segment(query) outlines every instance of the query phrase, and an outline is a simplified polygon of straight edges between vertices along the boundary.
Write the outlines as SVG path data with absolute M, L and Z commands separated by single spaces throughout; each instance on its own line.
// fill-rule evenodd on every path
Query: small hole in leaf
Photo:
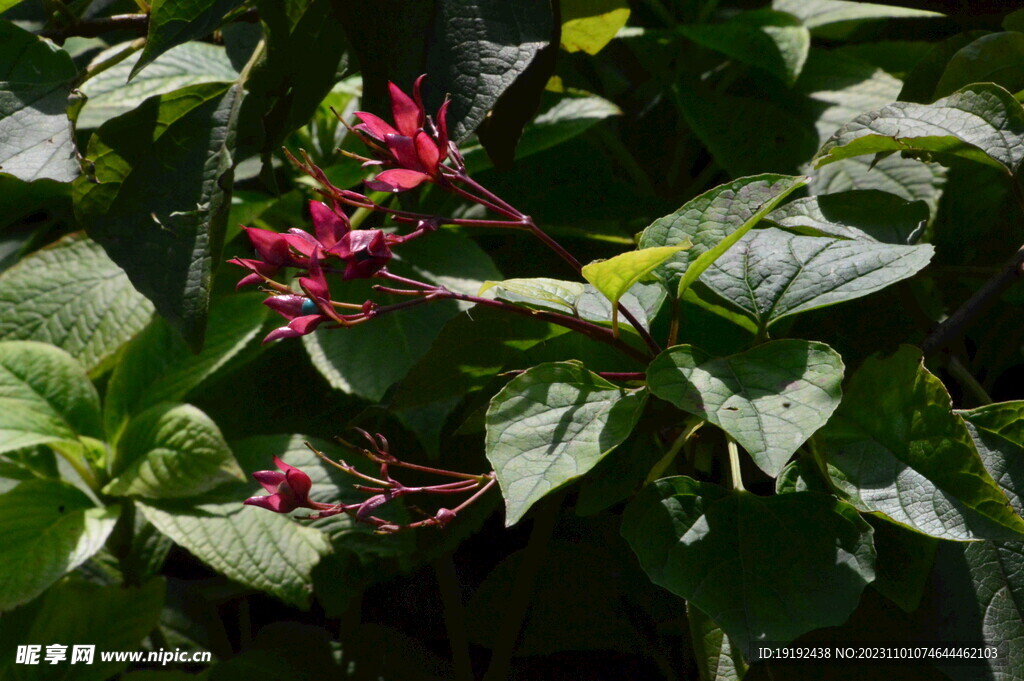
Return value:
M 60 513 L 64 513 L 65 511 L 65 507 L 64 505 L 60 505 L 59 507 L 58 505 L 58 512 Z
M 782 406 L 785 408 L 789 408 L 791 407 L 791 403 L 789 402 L 784 402 Z

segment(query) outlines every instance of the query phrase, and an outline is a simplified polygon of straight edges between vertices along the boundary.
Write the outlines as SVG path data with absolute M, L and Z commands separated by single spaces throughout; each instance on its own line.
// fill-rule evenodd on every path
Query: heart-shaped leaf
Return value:
M 670 348 L 657 357 L 648 369 L 648 384 L 653 394 L 720 427 L 735 439 L 753 458 L 756 464 L 769 476 L 777 476 L 794 452 L 816 431 L 826 423 L 839 404 L 844 366 L 839 355 L 825 344 L 800 340 L 788 339 L 765 343 L 731 356 L 716 358 L 698 348 L 686 344 Z
M 506 527 L 515 524 L 536 501 L 589 471 L 606 455 L 625 440 L 638 420 L 646 400 L 646 391 L 623 389 L 586 370 L 579 362 L 555 362 L 533 367 L 511 381 L 491 402 L 486 415 L 486 456 L 494 467 L 506 504 Z

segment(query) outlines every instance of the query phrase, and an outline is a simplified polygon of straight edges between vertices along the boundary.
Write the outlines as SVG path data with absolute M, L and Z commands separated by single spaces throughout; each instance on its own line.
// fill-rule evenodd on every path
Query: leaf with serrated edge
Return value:
M 710 190 L 688 202 L 673 214 L 658 219 L 644 230 L 639 239 L 639 248 L 644 248 L 679 245 L 689 241 L 693 248 L 680 252 L 654 272 L 672 292 L 679 296 L 702 274 L 705 269 L 793 191 L 806 183 L 809 178 L 767 174 L 738 179 Z
M 121 268 L 108 257 L 100 246 L 79 231 L 27 256 L 0 276 L 0 340 L 36 340 L 61 347 L 92 371 L 101 366 L 144 327 L 152 315 L 153 308 L 149 301 L 135 290 Z
M 79 435 L 102 439 L 102 432 L 99 416 L 99 396 L 83 367 L 63 350 L 47 344 L 30 341 L 2 341 L 0 345 L 0 451 L 11 451 L 37 444 L 59 441 L 75 441 Z
M 621 531 L 652 581 L 693 603 L 721 627 L 748 660 L 756 656 L 756 644 L 765 641 L 788 642 L 807 631 L 843 623 L 856 607 L 864 587 L 874 579 L 875 554 L 872 543 L 872 530 L 854 508 L 831 495 L 808 491 L 763 498 L 744 491 L 730 493 L 722 487 L 681 476 L 662 479 L 644 488 L 625 510 Z
M 623 389 L 588 371 L 578 361 L 542 364 L 528 370 L 511 381 L 491 402 L 486 415 L 486 456 L 494 467 L 506 504 L 506 527 L 515 524 L 536 501 L 589 471 L 606 455 L 626 439 L 639 417 L 646 400 L 646 391 Z
M 82 492 L 68 484 L 53 480 L 32 479 L 21 483 L 0 497 L 0 534 L 4 539 L 0 547 L 0 612 L 33 599 L 61 577 L 83 563 L 102 547 L 114 527 L 120 510 L 117 506 L 99 508 Z
M 996 167 L 1012 175 L 1024 159 L 1024 110 L 1009 92 L 991 82 L 968 85 L 948 97 L 927 105 L 908 102 L 896 102 L 878 110 L 862 114 L 838 130 L 825 144 L 813 160 L 818 167 L 845 158 L 866 154 L 889 152 L 908 152 L 957 156 Z
M 226 482 L 244 479 L 243 474 L 215 423 L 204 413 L 192 405 L 167 403 L 150 408 L 132 419 L 118 442 L 116 477 L 103 489 L 107 495 L 136 496 L 155 499 L 194 496 L 210 490 Z
M 765 473 L 773 477 L 779 474 L 792 454 L 816 431 L 826 423 L 839 404 L 844 366 L 839 354 L 823 343 L 792 339 L 786 339 L 761 344 L 738 354 L 717 358 L 693 346 L 683 345 L 670 348 L 657 357 L 648 370 L 648 384 L 653 394 L 722 428 L 742 446 Z
M 905 345 L 893 355 L 870 357 L 851 379 L 839 410 L 821 433 L 823 451 L 838 474 L 833 476 L 836 485 L 854 505 L 864 511 L 885 513 L 891 519 L 920 532 L 943 539 L 968 540 L 981 538 L 1015 540 L 1024 539 L 1024 521 L 1014 512 L 1002 491 L 986 470 L 962 420 L 951 412 L 950 398 L 941 382 L 923 367 L 920 349 Z
M 712 290 L 751 317 L 762 330 L 777 321 L 793 315 L 869 295 L 915 274 L 927 265 L 935 251 L 931 245 L 908 246 L 887 244 L 865 239 L 839 239 L 815 236 L 800 236 L 775 228 L 751 231 L 706 271 L 700 280 Z
M 318 530 L 300 525 L 288 517 L 249 506 L 244 506 L 238 501 L 190 505 L 180 502 L 137 502 L 138 507 L 149 521 L 161 531 L 219 573 L 246 586 L 267 592 L 294 606 L 307 608 L 312 589 L 312 569 L 330 549 L 328 538 Z

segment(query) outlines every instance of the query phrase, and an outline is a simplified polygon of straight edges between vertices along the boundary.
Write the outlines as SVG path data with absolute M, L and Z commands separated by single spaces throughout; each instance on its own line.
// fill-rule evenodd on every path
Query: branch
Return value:
M 140 12 L 138 14 L 122 14 L 96 18 L 80 20 L 70 25 L 40 31 L 38 35 L 52 40 L 58 43 L 63 43 L 68 37 L 98 37 L 110 31 L 128 31 L 140 36 L 148 34 L 150 16 Z M 254 8 L 239 13 L 230 21 L 256 23 L 259 19 L 258 12 Z
M 1024 244 L 1002 269 L 989 279 L 965 302 L 951 315 L 930 333 L 920 346 L 926 357 L 958 339 L 976 319 L 981 314 L 1007 290 L 1024 276 Z

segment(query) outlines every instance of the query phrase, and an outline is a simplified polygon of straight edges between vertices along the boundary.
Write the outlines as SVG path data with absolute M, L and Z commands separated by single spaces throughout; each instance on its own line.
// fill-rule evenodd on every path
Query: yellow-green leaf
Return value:
M 620 298 L 635 284 L 680 251 L 690 248 L 692 243 L 687 239 L 682 243 L 672 246 L 653 247 L 624 253 L 607 260 L 595 262 L 583 267 L 581 274 L 616 306 Z M 613 327 L 616 320 L 615 310 L 613 306 Z
M 630 15 L 630 10 L 626 0 L 561 0 L 562 28 L 561 47 L 569 52 L 583 51 L 594 56 L 609 43 L 626 23 Z

